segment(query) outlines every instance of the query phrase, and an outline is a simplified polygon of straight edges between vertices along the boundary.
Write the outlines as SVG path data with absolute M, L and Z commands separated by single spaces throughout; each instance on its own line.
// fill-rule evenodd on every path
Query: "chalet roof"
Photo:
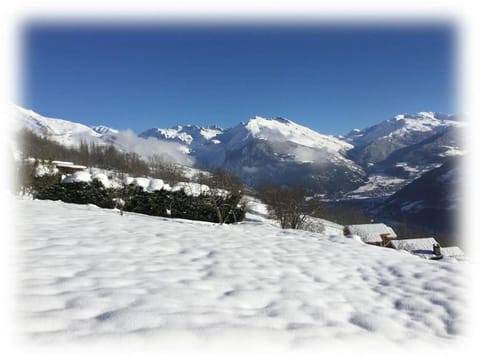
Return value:
M 63 165 L 57 165 L 57 167 L 73 169 L 86 169 L 86 166 L 82 165 L 65 165 L 61 164 Z
M 62 161 L 58 161 L 54 160 L 56 161 L 52 161 L 52 164 L 56 165 L 57 169 L 59 167 L 63 168 L 76 169 L 86 169 L 86 166 L 82 165 L 76 165 L 72 162 Z
M 368 243 L 371 242 L 378 242 L 382 241 L 381 235 L 387 235 L 392 238 L 396 238 L 397 236 L 392 228 L 382 223 L 376 223 L 372 224 L 364 224 L 348 225 L 347 229 L 349 233 L 360 236 L 363 241 Z
M 71 165 L 75 164 L 73 162 L 61 161 L 59 161 L 55 160 L 51 162 L 52 164 L 57 165 Z
M 392 240 L 386 246 L 399 250 L 405 250 L 413 252 L 424 251 L 428 251 L 433 253 L 433 245 L 438 244 L 436 240 L 432 237 L 428 238 L 414 238 L 410 239 Z
M 465 255 L 463 251 L 458 247 L 454 247 L 449 247 L 441 248 L 441 251 L 442 255 L 459 259 L 464 259 L 465 257 Z

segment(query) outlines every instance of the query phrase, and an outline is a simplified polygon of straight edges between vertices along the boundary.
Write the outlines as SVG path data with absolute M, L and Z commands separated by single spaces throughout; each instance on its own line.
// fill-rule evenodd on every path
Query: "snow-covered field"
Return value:
M 467 292 L 464 265 L 429 261 L 390 249 L 369 246 L 342 236 L 328 236 L 301 231 L 283 230 L 258 218 L 234 225 L 221 225 L 176 219 L 169 219 L 130 213 L 120 216 L 118 212 L 93 206 L 34 200 L 15 200 L 18 213 L 16 271 L 18 282 L 16 302 L 21 333 L 31 342 L 61 342 L 71 340 L 92 343 L 139 341 L 160 346 L 203 346 L 209 344 L 230 344 L 241 347 L 250 346 L 257 341 L 280 347 L 350 343 L 354 340 L 380 342 L 384 344 L 452 344 L 454 339 L 463 338 Z
M 377 196 L 384 196 L 393 194 L 406 184 L 407 180 L 395 177 L 382 175 L 371 175 L 368 179 L 367 183 L 350 192 L 346 194 L 345 199 L 366 199 Z

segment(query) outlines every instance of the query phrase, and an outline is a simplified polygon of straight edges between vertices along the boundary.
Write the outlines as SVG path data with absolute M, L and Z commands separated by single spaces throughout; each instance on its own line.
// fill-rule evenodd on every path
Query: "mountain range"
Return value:
M 76 146 L 82 141 L 112 144 L 121 150 L 134 150 L 145 156 L 153 151 L 161 152 L 173 161 L 187 162 L 197 168 L 207 170 L 223 168 L 236 174 L 247 184 L 254 187 L 268 182 L 277 185 L 303 184 L 313 194 L 321 194 L 328 198 L 355 198 L 390 195 L 428 171 L 440 166 L 449 159 L 463 154 L 465 150 L 460 142 L 460 133 L 465 127 L 463 122 L 450 115 L 432 112 L 422 112 L 415 114 L 401 114 L 370 127 L 360 130 L 354 130 L 343 136 L 323 135 L 283 117 L 267 118 L 257 116 L 228 129 L 214 125 L 205 127 L 193 125 L 148 129 L 137 135 L 130 132 L 128 138 L 124 132 L 104 126 L 91 127 L 74 122 L 46 117 L 15 105 L 14 109 L 17 127 L 24 127 L 65 145 Z

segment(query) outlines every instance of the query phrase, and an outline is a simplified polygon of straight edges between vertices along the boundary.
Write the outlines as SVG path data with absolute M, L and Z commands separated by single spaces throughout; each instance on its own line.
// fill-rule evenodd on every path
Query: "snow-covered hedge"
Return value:
M 245 216 L 245 207 L 241 202 L 241 193 L 232 194 L 226 191 L 209 191 L 208 186 L 189 183 L 179 183 L 173 188 L 158 179 L 137 178 L 131 179 L 126 179 L 128 184 L 121 187 L 109 187 L 109 178 L 103 174 L 91 174 L 87 172 L 77 172 L 63 177 L 59 174 L 36 177 L 34 182 L 33 191 L 34 197 L 39 199 L 60 200 L 65 202 L 83 204 L 91 203 L 104 208 L 113 208 L 122 203 L 122 210 L 157 216 L 165 216 L 221 223 L 231 223 L 243 220 Z
M 125 200 L 124 210 L 134 212 L 158 216 L 169 216 L 177 218 L 181 218 L 221 223 L 232 223 L 243 220 L 246 212 L 245 207 L 241 202 L 241 194 L 219 194 L 203 193 L 198 194 L 188 193 L 184 188 L 174 191 L 168 191 L 163 189 L 150 192 L 145 191 L 139 186 L 129 185 L 122 190 L 121 198 Z

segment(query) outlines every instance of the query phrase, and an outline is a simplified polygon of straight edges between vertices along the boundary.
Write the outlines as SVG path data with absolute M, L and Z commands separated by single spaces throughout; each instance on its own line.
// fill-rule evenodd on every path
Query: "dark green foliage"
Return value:
M 118 203 L 118 198 L 125 202 L 121 210 L 157 216 L 165 216 L 221 223 L 231 223 L 243 220 L 246 212 L 245 205 L 240 202 L 242 195 L 242 189 L 241 182 L 231 175 L 221 171 L 217 171 L 212 178 L 212 185 L 223 185 L 222 189 L 230 190 L 230 194 L 225 195 L 220 191 L 212 188 L 208 193 L 198 196 L 187 195 L 184 191 L 170 192 L 163 190 L 151 192 L 145 192 L 142 188 L 131 185 L 125 186 L 121 189 L 106 189 L 100 181 L 69 183 L 61 183 L 61 174 L 34 177 L 34 166 L 28 166 L 26 161 L 24 166 L 19 171 L 19 182 L 23 189 L 31 190 L 33 196 L 38 199 L 60 200 L 66 202 L 82 204 L 90 203 L 105 208 L 112 208 Z M 43 137 L 39 136 L 28 130 L 24 129 L 19 133 L 22 155 L 27 158 L 31 157 L 48 161 L 55 160 L 70 161 L 88 166 L 95 166 L 105 169 L 114 170 L 134 176 L 150 175 L 161 179 L 172 184 L 185 179 L 183 172 L 178 166 L 164 162 L 161 156 L 151 156 L 147 165 L 136 153 L 123 153 L 119 151 L 112 145 L 106 146 L 93 143 L 82 142 L 78 148 L 67 147 Z
M 103 208 L 114 208 L 116 199 L 122 199 L 125 203 L 122 208 L 123 211 L 135 212 L 155 216 L 169 216 L 175 218 L 180 218 L 220 223 L 234 223 L 244 219 L 246 211 L 245 205 L 241 203 L 241 194 L 218 195 L 204 194 L 197 196 L 187 195 L 183 190 L 174 192 L 159 190 L 152 192 L 145 192 L 142 187 L 131 185 L 126 186 L 121 189 L 106 189 L 101 182 L 95 179 L 91 182 L 60 183 L 60 175 L 48 175 L 34 178 L 33 193 L 35 198 L 40 199 L 59 200 L 70 203 L 84 204 L 91 203 Z
M 34 197 L 39 199 L 43 199 L 60 200 L 61 192 L 64 190 L 60 190 L 61 184 L 60 185 L 61 175 L 59 174 L 55 174 L 53 175 L 46 175 L 38 177 L 33 177 L 33 190 L 32 192 Z
M 167 216 L 167 197 L 168 193 L 164 190 L 156 191 L 152 193 L 145 192 L 141 187 L 130 185 L 122 189 L 122 194 L 119 196 L 126 202 L 122 210 L 156 216 Z
M 68 203 L 85 204 L 94 204 L 103 208 L 113 208 L 114 206 L 112 192 L 105 188 L 101 182 L 95 179 L 91 182 L 60 183 L 60 179 L 58 175 L 50 175 L 35 178 L 35 187 L 34 196 L 38 199 L 60 200 Z
M 230 195 L 214 198 L 206 194 L 195 196 L 188 195 L 182 190 L 174 192 L 159 190 L 150 193 L 145 191 L 140 187 L 136 187 L 131 185 L 123 190 L 122 197 L 126 202 L 122 210 L 157 216 L 169 216 L 173 218 L 182 218 L 186 219 L 213 222 L 233 223 L 244 219 L 246 211 L 245 206 L 240 203 L 241 196 L 237 195 Z M 217 203 L 220 203 L 219 209 L 221 214 L 221 222 L 219 219 L 217 209 Z

